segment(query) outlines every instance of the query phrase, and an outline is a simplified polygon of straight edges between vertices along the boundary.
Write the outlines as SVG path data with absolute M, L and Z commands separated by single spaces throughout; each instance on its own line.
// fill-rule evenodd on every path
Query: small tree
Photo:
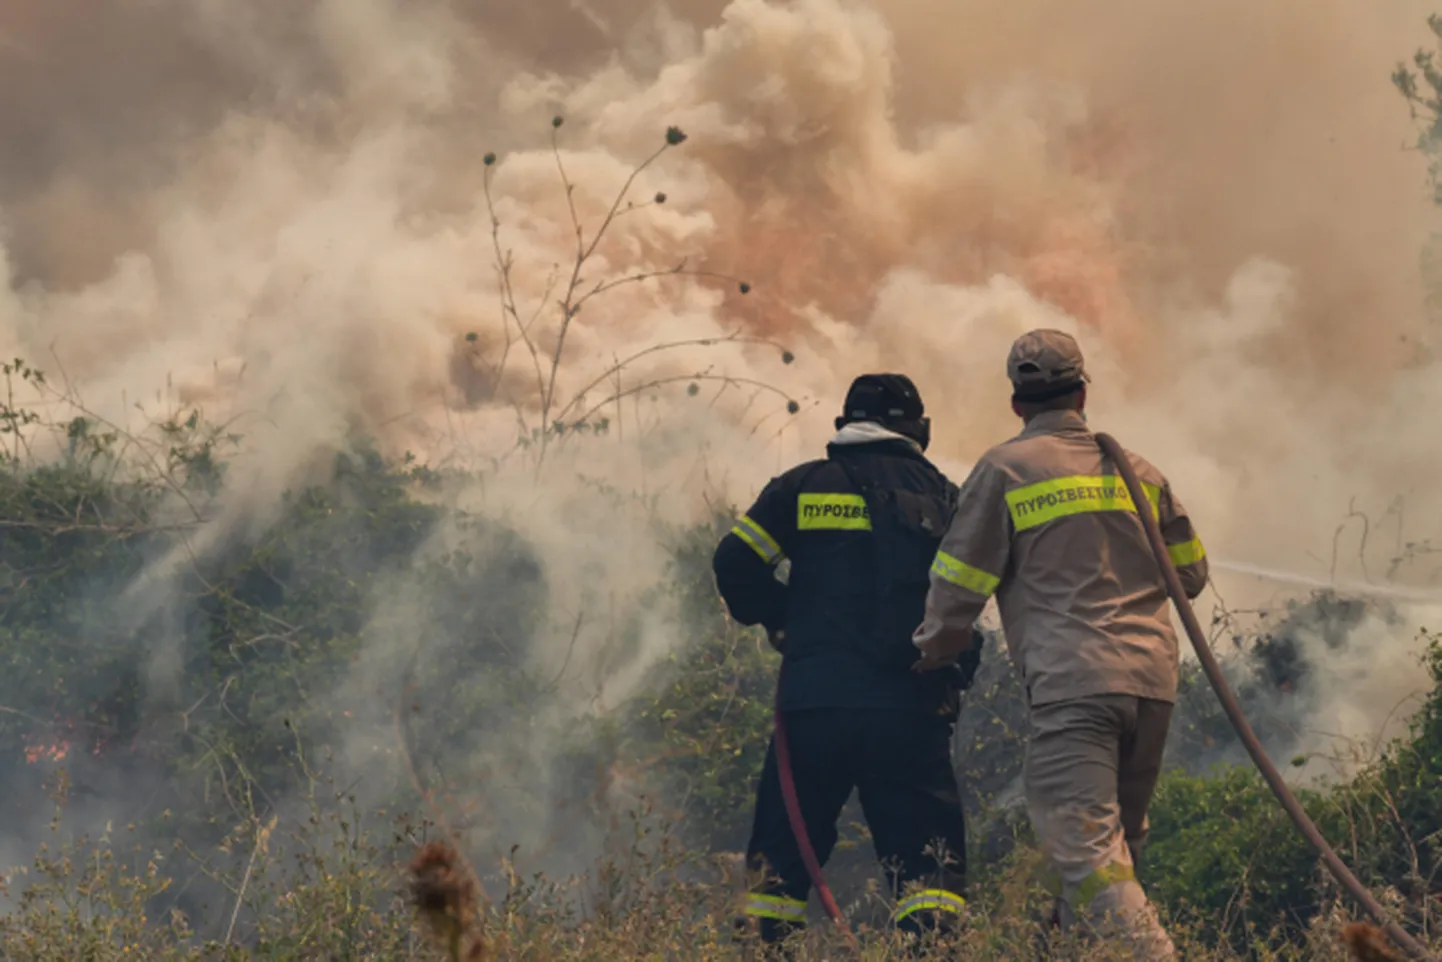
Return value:
M 1392 75 L 1392 82 L 1408 103 L 1413 118 L 1419 125 L 1416 147 L 1429 158 L 1429 180 L 1432 186 L 1434 203 L 1442 204 L 1442 155 L 1438 152 L 1442 143 L 1442 69 L 1437 62 L 1438 51 L 1419 48 L 1412 58 L 1413 68 L 1409 68 L 1405 62 L 1399 63 Z M 1442 45 L 1442 15 L 1431 14 L 1427 22 L 1438 43 Z
M 1436 61 L 1440 46 L 1436 49 L 1419 48 L 1413 56 L 1411 68 L 1404 62 L 1398 64 L 1392 75 L 1392 82 L 1408 103 L 1412 117 L 1418 126 L 1415 148 L 1428 158 L 1428 178 L 1434 204 L 1442 205 L 1442 66 Z M 1434 233 L 1422 250 L 1419 264 L 1425 291 L 1425 303 L 1428 315 L 1434 322 L 1442 322 L 1442 236 Z M 1431 14 L 1426 21 L 1437 43 L 1442 46 L 1442 15 Z
M 674 383 L 687 382 L 689 395 L 696 395 L 702 382 L 716 382 L 721 388 L 745 386 L 783 398 L 788 413 L 797 414 L 801 405 L 786 392 L 771 384 L 706 368 L 679 375 L 645 377 L 627 386 L 622 375 L 644 358 L 678 349 L 740 343 L 766 344 L 780 351 L 784 363 L 792 363 L 795 355 L 769 339 L 745 335 L 739 329 L 718 337 L 659 341 L 624 357 L 615 357 L 573 394 L 562 394 L 561 383 L 567 344 L 576 318 L 591 300 L 619 287 L 665 277 L 685 276 L 725 281 L 743 295 L 750 294 L 751 284 L 728 275 L 692 268 L 684 256 L 670 267 L 625 273 L 591 281 L 585 275 L 604 239 L 620 217 L 668 202 L 665 192 L 658 192 L 648 201 L 636 203 L 628 198 L 637 178 L 665 154 L 687 142 L 687 135 L 677 127 L 667 127 L 661 145 L 634 167 L 593 232 L 583 224 L 575 202 L 576 185 L 567 172 L 558 137 L 564 120 L 558 115 L 551 120 L 550 142 L 559 180 L 566 197 L 575 246 L 570 266 L 552 271 L 538 302 L 523 307 L 519 302 L 514 281 L 515 255 L 503 240 L 492 187 L 498 157 L 490 152 L 482 159 L 486 167 L 484 183 L 501 298 L 502 344 L 487 370 L 489 384 L 502 385 L 506 366 L 516 348 L 524 351 L 534 375 L 534 401 L 530 405 L 515 397 L 503 398 L 515 409 L 520 429 L 519 446 L 534 451 L 538 472 L 552 444 L 574 434 L 605 433 L 611 420 L 601 412 L 629 397 Z M 541 347 L 537 325 L 550 318 L 550 349 Z M 605 394 L 597 400 L 592 393 L 605 386 Z M 470 333 L 466 340 L 475 342 L 479 335 Z

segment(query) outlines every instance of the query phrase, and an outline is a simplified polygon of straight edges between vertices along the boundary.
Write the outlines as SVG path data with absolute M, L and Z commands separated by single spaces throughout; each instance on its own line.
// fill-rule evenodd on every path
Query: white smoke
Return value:
M 1410 128 L 1386 74 L 1422 35 L 1419 9 L 1358 12 L 1340 1 L 1262 15 L 1250 4 L 1133 3 L 1055 18 L 1036 3 L 979 2 L 943 11 L 919 0 L 883 6 L 827 0 L 752 0 L 644 15 L 625 2 L 502 14 L 458 2 L 152 3 L 104 11 L 111 45 L 88 56 L 77 16 L 31 0 L 14 4 L 0 65 L 21 80 L 48 64 L 49 90 L 96 90 L 113 59 L 173 64 L 178 83 L 112 81 L 111 100 L 144 110 L 131 129 L 71 105 L 0 100 L 0 128 L 10 140 L 39 130 L 14 175 L 0 174 L 0 219 L 7 225 L 0 349 L 62 372 L 95 415 L 138 429 L 137 401 L 156 411 L 195 407 L 246 435 L 225 493 L 196 541 L 136 585 L 129 618 L 174 608 L 174 578 L 186 563 L 273 524 L 282 492 L 314 476 L 358 432 L 378 437 L 386 450 L 485 472 L 462 503 L 514 526 L 541 554 L 548 582 L 636 615 L 666 561 L 644 525 L 697 517 L 703 493 L 745 503 L 770 474 L 819 451 L 847 381 L 866 370 L 907 370 L 919 383 L 937 424 L 935 458 L 958 478 L 980 451 L 1014 431 L 1001 363 L 1011 338 L 1038 325 L 1077 332 L 1094 375 L 1092 420 L 1167 472 L 1214 555 L 1330 579 L 1333 530 L 1352 505 L 1376 513 L 1404 494 L 1413 541 L 1437 526 L 1438 431 L 1416 416 L 1438 380 L 1397 343 L 1424 334 L 1416 256 L 1426 219 L 1420 162 L 1395 150 Z M 674 126 L 689 138 L 640 175 L 578 289 L 679 266 L 710 272 L 618 284 L 569 321 L 550 410 L 546 376 L 563 330 L 554 302 L 577 256 L 572 204 L 588 243 L 630 173 Z M 565 692 L 555 712 L 619 704 L 681 639 L 665 611 L 646 612 L 639 651 L 602 672 L 600 692 Z M 548 673 L 578 648 L 596 667 L 608 628 L 556 609 L 532 657 Z M 562 410 L 612 419 L 609 434 L 562 443 L 538 476 L 529 432 Z M 1331 717 L 1351 736 L 1369 731 L 1407 673 L 1388 670 Z M 406 634 L 388 621 L 345 689 L 364 688 L 394 666 Z M 536 355 L 502 311 L 487 178 L 518 308 Z M 1367 647 L 1408 652 L 1411 626 L 1369 625 Z M 182 670 L 171 647 L 154 645 L 148 678 L 159 691 Z M 642 498 L 599 509 L 596 483 Z M 617 361 L 659 345 L 685 342 L 607 375 Z M 405 611 L 404 584 L 384 604 Z

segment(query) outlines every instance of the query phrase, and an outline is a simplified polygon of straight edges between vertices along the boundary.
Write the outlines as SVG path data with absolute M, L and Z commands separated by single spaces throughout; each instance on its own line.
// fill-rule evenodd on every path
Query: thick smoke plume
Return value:
M 577 614 L 614 604 L 630 619 L 664 569 L 664 553 L 639 527 L 649 517 L 694 518 L 702 489 L 744 503 L 770 473 L 819 450 L 846 382 L 862 371 L 900 368 L 917 379 L 936 421 L 935 456 L 959 478 L 979 451 L 1014 431 L 1001 363 L 1011 338 L 1036 325 L 1076 331 L 1094 368 L 1092 417 L 1170 475 L 1214 555 L 1321 576 L 1373 577 L 1441 521 L 1442 428 L 1416 414 L 1439 401 L 1418 260 L 1432 216 L 1405 106 L 1387 83 L 1391 67 L 1423 38 L 1426 4 L 1121 1 L 1099 9 L 1010 0 L 687 2 L 667 8 L 625 0 L 484 4 L 467 0 L 147 0 L 87 5 L 11 0 L 0 11 L 0 274 L 0 348 L 64 378 L 91 411 L 136 430 L 148 411 L 198 407 L 246 435 L 229 490 L 199 540 L 132 588 L 124 617 L 145 620 L 183 603 L 172 588 L 180 566 L 273 523 L 282 491 L 308 479 L 357 434 L 377 436 L 389 451 L 490 472 L 465 503 L 514 526 L 535 548 L 547 581 L 569 596 L 532 654 L 547 669 L 602 650 L 606 628 Z M 704 272 L 623 284 L 591 301 L 569 322 L 555 396 L 614 424 L 604 440 L 555 450 L 537 480 L 534 445 L 515 455 L 517 440 L 558 411 L 502 310 L 486 178 L 515 296 L 545 362 L 556 352 L 561 321 L 551 302 L 576 256 L 571 204 L 590 238 L 629 174 L 676 126 L 688 139 L 645 170 L 587 270 L 585 286 L 677 266 Z M 400 583 L 377 606 L 374 642 L 345 690 L 371 690 L 405 662 L 414 586 Z M 1411 678 L 1391 653 L 1350 699 L 1341 685 L 1319 701 L 1350 735 L 1369 735 Z M 650 662 L 680 642 L 665 612 L 649 612 L 630 660 L 604 668 L 590 704 L 604 710 L 629 696 Z M 1409 652 L 1416 620 L 1366 622 L 1367 647 Z M 142 653 L 156 700 L 180 667 L 164 642 Z M 1266 602 L 1273 588 L 1217 576 L 1233 607 Z M 517 736 L 510 755 L 545 754 L 544 725 Z M 653 353 L 605 378 L 613 363 L 662 343 L 710 341 Z M 597 509 L 599 483 L 647 497 Z M 1355 526 L 1333 534 L 1352 510 L 1370 516 L 1366 545 Z M 578 693 L 565 693 L 548 722 L 562 727 Z M 547 139 L 553 115 L 569 200 Z M 1410 564 L 1391 574 L 1426 585 L 1432 574 Z M 518 833 L 537 806 L 529 800 L 510 813 Z

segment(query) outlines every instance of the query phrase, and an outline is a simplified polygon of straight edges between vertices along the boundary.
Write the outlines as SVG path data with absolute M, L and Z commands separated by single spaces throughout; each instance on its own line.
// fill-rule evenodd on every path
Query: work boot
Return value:
M 1170 962 L 1176 958 L 1175 946 L 1162 925 L 1156 909 L 1146 897 L 1140 885 L 1133 880 L 1109 886 L 1093 900 L 1087 911 L 1087 925 L 1094 931 L 1100 930 L 1104 938 L 1121 940 L 1130 944 L 1136 953 L 1136 958 L 1148 962 Z

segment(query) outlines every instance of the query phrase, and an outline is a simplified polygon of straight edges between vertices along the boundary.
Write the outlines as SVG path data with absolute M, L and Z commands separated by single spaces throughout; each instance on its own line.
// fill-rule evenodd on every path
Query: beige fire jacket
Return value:
M 1163 581 L 1123 480 L 1101 451 L 1080 413 L 1059 410 L 1035 417 L 1018 436 L 987 451 L 962 486 L 958 505 L 934 564 L 924 620 L 913 639 L 922 652 L 947 658 L 970 644 L 971 626 L 995 593 L 1007 644 L 1032 706 L 1100 694 L 1123 694 L 1174 702 L 1178 683 L 1178 645 Z M 1164 475 L 1143 459 L 1128 451 L 1189 598 L 1199 595 L 1206 583 L 1208 567 L 1202 544 Z

